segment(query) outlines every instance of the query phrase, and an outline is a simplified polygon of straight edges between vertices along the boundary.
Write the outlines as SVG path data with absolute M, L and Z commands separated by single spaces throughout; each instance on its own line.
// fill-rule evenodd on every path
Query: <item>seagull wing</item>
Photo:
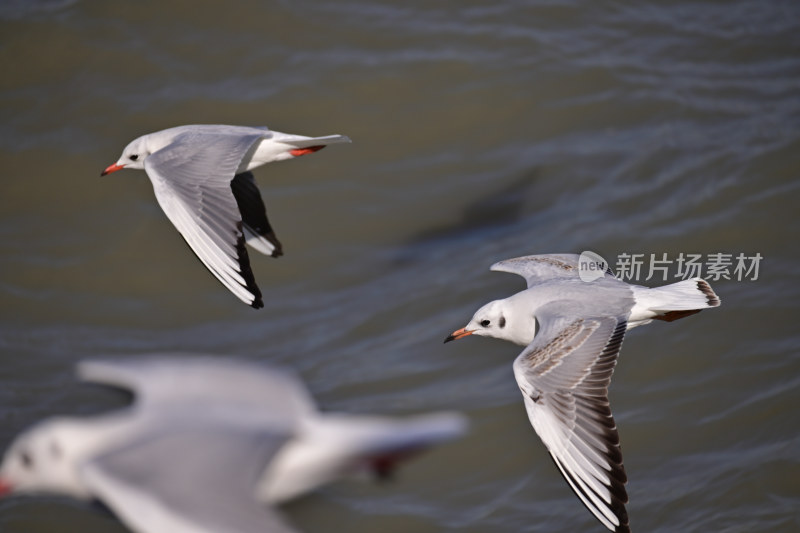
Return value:
M 525 278 L 529 288 L 538 283 L 555 279 L 579 278 L 579 254 L 541 254 L 514 258 L 501 261 L 492 265 L 489 270 L 517 274 Z M 612 271 L 607 269 L 603 277 L 616 280 Z
M 231 188 L 243 219 L 243 228 L 247 244 L 264 254 L 275 257 L 282 255 L 282 247 L 275 234 L 267 217 L 266 209 L 252 172 L 247 171 L 236 175 L 231 183 Z
M 148 412 L 157 413 L 167 409 L 190 413 L 203 412 L 210 415 L 217 412 L 225 418 L 267 421 L 272 425 L 279 424 L 283 427 L 293 427 L 301 420 L 317 412 L 314 402 L 304 385 L 293 374 L 264 365 L 237 359 L 191 354 L 159 354 L 151 356 L 126 359 L 80 361 L 77 374 L 84 380 L 129 390 L 134 393 L 137 406 Z
M 171 532 L 176 533 L 286 533 L 295 532 L 276 511 L 258 503 L 255 496 L 258 479 L 271 459 L 286 441 L 287 435 L 248 431 L 229 427 L 164 429 L 144 434 L 137 440 L 92 460 L 82 467 L 81 472 L 93 494 L 111 508 L 120 519 L 134 531 L 145 533 Z
M 609 529 L 618 532 L 629 532 L 626 505 L 628 499 L 625 486 L 627 479 L 623 465 L 618 432 L 608 402 L 608 388 L 626 329 L 625 317 L 582 317 L 577 303 L 571 309 L 562 302 L 541 308 L 535 316 L 541 327 L 534 340 L 514 361 L 514 371 L 531 423 L 570 486 L 595 517 Z
M 218 280 L 240 299 L 255 308 L 263 307 L 263 302 L 249 263 L 242 226 L 242 217 L 231 187 L 234 176 L 242 161 L 254 151 L 259 141 L 270 133 L 217 133 L 200 131 L 181 133 L 166 147 L 153 153 L 145 159 L 145 169 L 152 183 L 159 205 L 196 255 Z

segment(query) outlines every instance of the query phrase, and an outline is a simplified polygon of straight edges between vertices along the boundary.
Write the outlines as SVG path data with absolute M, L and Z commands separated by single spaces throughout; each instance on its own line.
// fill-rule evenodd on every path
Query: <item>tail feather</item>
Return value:
M 707 296 L 707 302 L 709 307 L 716 307 L 721 304 L 721 300 L 716 294 L 708 283 L 704 280 L 700 278 L 694 278 L 697 282 L 697 288 Z
M 258 491 L 260 499 L 274 503 L 285 501 L 339 478 L 367 473 L 382 478 L 390 477 L 399 463 L 430 447 L 459 437 L 466 431 L 467 421 L 461 414 L 444 412 L 399 419 L 383 417 L 327 414 L 316 419 L 305 428 L 303 437 L 283 448 L 265 474 Z
M 631 312 L 630 322 L 634 325 L 647 322 L 653 319 L 668 321 L 673 321 L 699 312 L 704 309 L 716 307 L 721 304 L 721 300 L 706 281 L 700 278 L 695 278 L 660 287 L 653 288 L 641 287 L 633 287 L 636 304 Z
M 455 438 L 463 434 L 466 428 L 466 421 L 462 416 L 452 413 L 436 413 L 427 415 L 421 415 L 404 420 L 393 421 L 381 431 L 376 431 L 370 438 L 366 438 L 361 442 L 358 454 L 364 458 L 364 465 L 371 470 L 373 475 L 380 480 L 390 479 L 399 465 L 406 460 L 415 456 L 429 447 Z
M 410 449 L 420 449 L 451 440 L 463 434 L 467 426 L 466 420 L 461 414 L 446 412 L 413 416 L 403 419 L 394 419 L 379 417 L 330 417 L 331 422 L 342 424 L 340 428 L 351 436 L 350 442 L 352 453 L 358 455 L 379 455 Z
M 273 132 L 275 135 L 274 139 L 279 142 L 299 148 L 303 148 L 315 146 L 323 146 L 331 144 L 344 143 L 349 143 L 351 142 L 350 138 L 344 135 L 332 135 L 317 137 L 308 137 L 299 135 L 285 134 L 278 132 Z

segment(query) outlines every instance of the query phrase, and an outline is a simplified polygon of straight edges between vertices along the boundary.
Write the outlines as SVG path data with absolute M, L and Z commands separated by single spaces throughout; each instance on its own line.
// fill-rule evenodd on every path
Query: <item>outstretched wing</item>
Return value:
M 569 485 L 595 517 L 609 529 L 618 532 L 629 532 L 626 505 L 628 499 L 625 486 L 627 479 L 623 465 L 618 432 L 608 402 L 608 388 L 626 329 L 626 317 L 582 317 L 578 314 L 566 313 L 562 303 L 548 311 L 546 306 L 536 313 L 540 328 L 534 340 L 514 361 L 515 377 L 522 392 L 529 419 Z
M 167 409 L 197 413 L 223 413 L 226 418 L 268 421 L 271 426 L 294 427 L 300 419 L 310 416 L 317 410 L 305 386 L 291 373 L 255 363 L 233 358 L 223 358 L 193 354 L 155 354 L 136 358 L 81 361 L 78 366 L 78 374 L 84 380 L 130 390 L 135 394 L 137 407 L 157 413 Z
M 555 279 L 578 278 L 580 265 L 579 260 L 581 256 L 577 254 L 545 254 L 541 255 L 533 255 L 514 258 L 501 261 L 494 264 L 489 269 L 493 271 L 506 272 L 519 275 L 525 278 L 529 288 L 538 283 Z M 606 267 L 604 278 L 616 279 L 612 271 Z
M 267 217 L 265 206 L 252 173 L 248 171 L 236 175 L 231 183 L 231 188 L 240 211 L 242 217 L 244 233 L 248 244 L 263 254 L 275 257 L 283 256 L 282 247 L 275 234 Z
M 210 272 L 237 297 L 255 308 L 263 307 L 263 302 L 251 269 L 243 235 L 242 218 L 231 187 L 232 180 L 243 159 L 256 148 L 256 143 L 270 133 L 230 134 L 201 131 L 187 132 L 177 136 L 170 145 L 148 156 L 144 163 L 145 169 L 152 183 L 159 205 L 193 251 Z
M 234 533 L 289 533 L 297 531 L 287 525 L 276 511 L 257 502 L 255 497 L 257 482 L 269 461 L 287 440 L 285 435 L 246 431 L 233 428 L 211 428 L 179 429 L 163 428 L 141 436 L 137 441 L 101 456 L 84 465 L 81 472 L 92 493 L 112 509 L 119 518 L 133 530 L 142 532 L 207 533 L 229 532 Z

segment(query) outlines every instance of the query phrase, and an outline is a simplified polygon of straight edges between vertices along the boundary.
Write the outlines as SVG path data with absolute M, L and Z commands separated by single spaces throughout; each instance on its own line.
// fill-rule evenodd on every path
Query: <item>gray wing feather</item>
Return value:
M 291 373 L 240 359 L 222 358 L 193 354 L 157 354 L 151 356 L 126 359 L 81 361 L 78 366 L 78 374 L 84 380 L 131 390 L 135 395 L 136 404 L 142 408 L 156 410 L 185 407 L 188 412 L 206 409 L 235 411 L 240 416 L 263 417 L 273 423 L 283 422 L 293 427 L 299 419 L 309 416 L 317 410 L 305 386 Z
M 172 144 L 148 156 L 145 162 L 145 169 L 153 184 L 157 200 L 167 216 L 197 256 L 219 281 L 244 302 L 256 307 L 262 307 L 261 295 L 251 271 L 242 228 L 242 217 L 230 185 L 242 160 L 254 150 L 263 135 L 255 134 L 239 135 L 187 132 L 176 137 Z
M 622 461 L 618 432 L 608 402 L 608 388 L 626 329 L 626 315 L 587 317 L 569 311 L 570 305 L 562 302 L 541 309 L 536 315 L 541 327 L 534 340 L 515 360 L 514 372 L 523 395 L 530 420 L 565 479 L 589 510 L 610 530 L 623 532 L 629 530 L 625 505 L 628 500 L 625 485 L 627 479 Z M 576 302 L 574 309 L 583 309 Z
M 255 498 L 257 482 L 269 461 L 285 442 L 286 435 L 238 431 L 234 428 L 167 430 L 143 436 L 136 442 L 95 459 L 83 467 L 82 472 L 92 492 L 106 504 L 133 530 L 145 533 L 168 531 L 175 533 L 285 533 L 294 532 L 275 511 L 258 503 Z
M 520 275 L 525 278 L 529 288 L 538 283 L 555 279 L 574 278 L 579 278 L 579 254 L 543 254 L 519 257 L 505 260 L 495 263 L 489 269 L 493 271 L 504 272 Z M 616 279 L 611 271 L 607 270 L 604 278 Z

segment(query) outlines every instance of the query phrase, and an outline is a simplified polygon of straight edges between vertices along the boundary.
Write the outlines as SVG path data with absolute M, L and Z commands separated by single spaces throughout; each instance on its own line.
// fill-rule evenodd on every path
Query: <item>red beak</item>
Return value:
M 473 330 L 467 330 L 465 327 L 455 331 L 446 338 L 444 342 L 445 343 L 465 337 L 473 334 Z
M 325 147 L 325 145 L 319 145 L 317 146 L 310 146 L 312 147 L 293 149 L 288 152 L 293 156 L 297 157 L 315 152 Z
M 101 176 L 104 176 L 122 169 L 126 166 L 120 165 L 115 163 L 107 167 L 101 174 Z
M 12 492 L 13 488 L 10 483 L 2 479 L 0 479 L 0 497 L 1 497 L 8 494 Z

